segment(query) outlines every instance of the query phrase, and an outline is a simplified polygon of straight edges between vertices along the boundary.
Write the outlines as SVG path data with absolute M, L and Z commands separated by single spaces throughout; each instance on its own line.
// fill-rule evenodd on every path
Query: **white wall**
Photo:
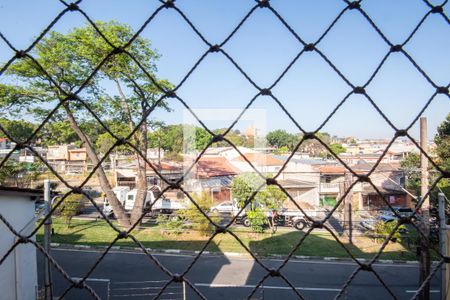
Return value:
M 20 244 L 15 249 L 0 266 L 0 289 L 1 293 L 0 298 L 5 300 L 14 299 L 23 300 L 36 299 L 37 281 L 36 248 L 31 244 Z M 29 223 L 34 219 L 35 206 L 33 201 L 30 200 L 29 196 L 21 196 L 12 193 L 7 195 L 0 195 L 0 212 L 17 231 L 24 229 L 21 234 L 29 234 L 35 227 L 34 222 Z M 15 242 L 16 238 L 4 224 L 0 220 L 0 256 L 2 258 Z

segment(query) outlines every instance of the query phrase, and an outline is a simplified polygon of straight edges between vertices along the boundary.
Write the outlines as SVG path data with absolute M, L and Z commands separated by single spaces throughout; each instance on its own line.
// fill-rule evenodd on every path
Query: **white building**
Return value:
M 16 299 L 21 300 L 36 299 L 38 286 L 37 275 L 36 250 L 34 244 L 20 244 L 11 252 L 0 266 L 0 283 L 1 299 L 9 300 Z M 25 236 L 31 233 L 35 227 L 35 200 L 42 196 L 42 191 L 36 190 L 16 188 L 0 187 L 0 213 L 12 226 L 16 231 Z M 6 226 L 3 222 L 0 222 L 0 257 L 4 256 L 17 240 L 17 238 Z

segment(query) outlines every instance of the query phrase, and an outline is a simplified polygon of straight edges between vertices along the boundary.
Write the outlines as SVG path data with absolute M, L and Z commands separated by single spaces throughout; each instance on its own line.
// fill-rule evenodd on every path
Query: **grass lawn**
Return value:
M 52 221 L 55 233 L 52 237 L 52 242 L 64 244 L 79 244 L 95 246 L 107 246 L 117 235 L 104 220 L 84 220 L 74 219 L 68 228 L 61 220 L 56 218 Z M 292 231 L 281 228 L 273 235 L 269 233 L 257 234 L 251 232 L 247 229 L 236 228 L 233 231 L 252 252 L 262 256 L 273 254 L 285 255 L 289 253 L 305 233 L 298 231 Z M 185 230 L 182 234 L 170 233 L 157 226 L 150 226 L 143 229 L 133 231 L 133 235 L 142 242 L 145 247 L 155 249 L 200 250 L 208 239 L 208 237 L 191 230 Z M 300 248 L 296 250 L 295 255 L 316 256 L 349 257 L 343 247 L 339 245 L 330 234 L 326 233 L 313 231 L 304 241 Z M 347 244 L 347 237 L 342 237 L 342 241 L 354 256 L 361 258 L 372 258 L 382 245 L 368 237 L 354 237 L 353 245 Z M 245 252 L 245 250 L 231 234 L 218 234 L 208 246 L 207 250 L 213 252 Z M 417 255 L 400 244 L 390 242 L 379 259 L 415 260 Z M 131 239 L 124 239 L 117 241 L 116 246 L 138 247 Z M 43 229 L 41 228 L 37 235 L 38 242 L 43 239 Z

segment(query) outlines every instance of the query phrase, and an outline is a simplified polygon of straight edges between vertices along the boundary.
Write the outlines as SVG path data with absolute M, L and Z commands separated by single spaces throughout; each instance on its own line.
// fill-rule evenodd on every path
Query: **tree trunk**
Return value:
M 120 225 L 128 228 L 130 225 L 130 220 L 126 214 L 123 207 L 114 193 L 102 166 L 99 166 L 96 171 L 96 174 L 100 184 L 102 191 L 105 193 L 108 200 Z M 68 119 L 71 126 L 74 131 L 78 136 L 85 146 L 87 154 L 90 159 L 94 165 L 98 165 L 100 161 L 94 149 L 90 140 L 84 133 L 80 128 L 71 111 L 67 103 L 63 105 L 67 113 Z
M 136 188 L 137 190 L 134 204 L 131 212 L 130 221 L 132 225 L 136 223 L 142 215 L 147 194 L 146 162 L 138 153 L 139 152 L 135 151 L 137 172 L 136 179 Z M 144 121 L 141 125 L 138 131 L 135 133 L 134 138 L 135 144 L 137 149 L 145 156 L 147 155 L 147 123 Z M 128 119 L 128 123 L 130 131 L 134 130 L 135 125 L 132 118 L 132 114 L 125 95 L 120 85 L 120 81 L 116 79 L 115 82 L 119 93 L 121 98 L 121 104 L 124 111 Z M 137 224 L 138 226 L 141 224 Z
M 146 164 L 146 161 L 140 156 L 136 152 L 137 166 L 137 189 L 136 198 L 131 214 L 131 224 L 133 224 L 139 220 L 143 211 L 147 192 Z M 140 140 L 137 146 L 144 156 L 146 155 L 147 149 L 146 140 L 146 136 L 147 130 L 146 121 L 141 125 L 140 132 Z

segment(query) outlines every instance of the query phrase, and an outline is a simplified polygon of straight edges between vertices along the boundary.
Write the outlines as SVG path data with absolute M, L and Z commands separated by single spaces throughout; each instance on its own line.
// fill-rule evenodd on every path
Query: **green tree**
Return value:
M 214 232 L 215 228 L 209 221 L 200 211 L 197 207 L 192 204 L 186 209 L 178 212 L 178 216 L 185 220 L 190 224 L 190 228 L 206 236 L 210 235 Z M 208 212 L 212 206 L 213 200 L 208 193 L 202 193 L 199 195 L 194 195 L 193 198 L 203 212 Z M 212 220 L 217 223 L 221 219 L 216 215 L 211 215 Z
M 27 188 L 32 186 L 38 179 L 43 165 L 41 162 L 29 163 L 23 162 L 19 162 L 8 160 L 0 169 L 0 185 L 4 186 L 23 187 Z
M 161 147 L 165 150 L 170 152 L 181 153 L 183 150 L 183 126 L 180 124 L 176 125 L 172 125 L 164 126 L 161 130 Z
M 436 150 L 436 154 L 438 158 L 437 162 L 440 167 L 445 170 L 450 171 L 450 112 L 446 118 L 439 126 L 437 129 L 437 133 L 435 137 Z M 447 178 L 439 180 L 438 186 L 445 194 L 447 198 L 450 198 L 450 180 Z
M 334 152 L 334 154 L 338 155 L 342 153 L 344 153 L 348 150 L 346 148 L 342 146 L 343 145 L 338 143 L 334 143 L 330 145 L 330 149 Z M 328 153 L 327 157 L 330 158 L 331 158 L 334 156 L 330 153 Z
M 81 144 L 78 136 L 72 128 L 71 124 L 67 121 L 53 121 L 55 122 L 50 122 L 44 125 L 44 126 L 38 134 L 39 137 L 43 146 L 47 146 L 65 144 Z
M 83 195 L 77 194 L 69 194 L 64 200 L 60 199 L 53 205 L 57 205 L 58 202 L 62 202 L 58 207 L 55 212 L 56 215 L 60 215 L 65 222 L 67 227 L 70 227 L 73 217 L 79 214 L 84 210 L 87 200 Z
M 434 140 L 436 145 L 436 153 L 438 157 L 438 164 L 443 168 L 450 171 L 450 113 L 449 113 L 443 123 L 441 123 L 437 129 L 437 133 Z
M 271 210 L 280 211 L 285 200 L 286 196 L 283 191 L 282 192 L 278 186 L 270 185 L 264 186 L 265 181 L 258 175 L 254 173 L 247 173 L 234 177 L 231 186 L 232 197 L 235 199 L 239 208 L 242 208 L 257 189 L 262 186 L 262 187 L 254 196 L 247 206 L 247 214 L 252 224 L 252 229 L 255 231 L 263 231 L 266 223 L 266 217 Z
M 1 118 L 0 120 L 0 124 L 13 139 L 20 142 L 26 141 L 31 135 L 36 128 L 36 125 L 30 122 L 23 120 L 10 120 L 5 118 Z M 6 136 L 1 130 L 0 133 L 0 137 L 6 137 Z
M 416 153 L 409 153 L 408 156 L 403 159 L 400 163 L 400 165 L 405 174 L 406 179 L 405 184 L 405 188 L 409 191 L 414 195 L 420 196 L 421 186 L 420 162 L 420 155 Z
M 288 147 L 290 151 L 291 150 L 295 147 L 299 140 L 296 135 L 291 134 L 285 131 L 286 130 L 279 130 L 281 129 L 269 132 L 266 136 L 266 139 L 269 144 L 270 145 L 274 147 L 280 148 L 283 147 Z
M 124 53 L 118 53 L 109 57 L 96 74 L 88 82 L 84 82 L 113 49 L 89 24 L 72 30 L 65 34 L 53 31 L 48 33 L 33 49 L 32 54 L 46 72 L 52 77 L 51 81 L 36 63 L 27 58 L 17 61 L 8 68 L 7 73 L 11 82 L 20 82 L 16 85 L 0 85 L 0 95 L 4 96 L 0 101 L 2 108 L 14 107 L 9 112 L 19 112 L 25 109 L 39 119 L 49 112 L 43 109 L 59 103 L 61 108 L 54 117 L 55 120 L 67 120 L 71 128 L 86 149 L 88 157 L 94 165 L 98 165 L 100 161 L 88 129 L 81 126 L 94 119 L 75 98 L 66 102 L 67 96 L 77 91 L 80 86 L 84 85 L 84 89 L 78 95 L 96 114 L 104 119 L 113 119 L 123 122 L 133 128 L 142 117 L 149 106 L 156 102 L 161 93 L 154 81 L 165 87 L 171 87 L 168 82 L 150 78 Z M 125 49 L 135 57 L 149 74 L 153 74 L 156 70 L 155 62 L 159 56 L 151 49 L 149 40 L 139 37 Z M 130 27 L 111 20 L 111 22 L 96 22 L 97 26 L 108 40 L 117 47 L 125 45 L 135 33 Z M 113 192 L 101 165 L 96 171 L 102 190 L 106 195 L 120 223 L 125 226 L 130 226 L 130 220 Z M 145 161 L 137 157 L 139 194 L 132 212 L 131 220 L 136 220 L 142 210 L 146 187 L 145 172 Z M 133 142 L 138 150 L 145 155 L 147 144 L 146 140 L 147 122 L 143 122 L 133 137 Z M 108 94 L 103 86 L 111 81 L 116 88 L 116 93 Z M 161 101 L 160 106 L 167 108 L 165 103 Z M 61 89 L 57 88 L 55 82 Z

